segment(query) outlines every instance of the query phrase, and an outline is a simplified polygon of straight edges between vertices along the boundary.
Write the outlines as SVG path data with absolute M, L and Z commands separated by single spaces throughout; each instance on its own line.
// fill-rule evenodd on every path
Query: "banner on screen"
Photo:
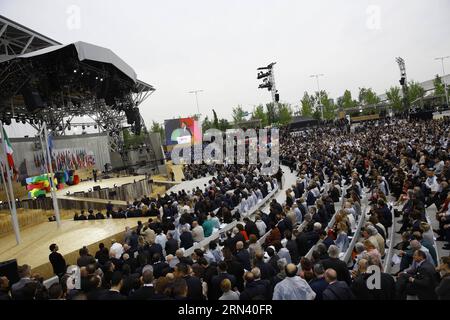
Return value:
M 171 145 L 193 143 L 193 144 L 202 142 L 201 131 L 199 123 L 193 118 L 181 118 L 179 119 L 175 119 L 165 120 L 166 145 Z

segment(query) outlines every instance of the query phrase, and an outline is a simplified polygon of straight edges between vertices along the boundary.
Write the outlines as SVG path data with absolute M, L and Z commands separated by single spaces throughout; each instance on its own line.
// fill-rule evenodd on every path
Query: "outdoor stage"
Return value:
M 59 245 L 59 251 L 65 258 L 68 264 L 75 264 L 78 257 L 78 250 L 86 245 L 93 256 L 98 249 L 98 244 L 103 241 L 108 248 L 111 244 L 111 238 L 123 242 L 123 234 L 126 226 L 136 227 L 139 220 L 146 222 L 147 218 L 112 219 L 85 221 L 73 221 L 71 216 L 69 220 L 62 220 L 60 229 L 57 228 L 56 222 L 45 222 L 21 228 L 21 244 L 17 246 L 13 232 L 0 238 L 0 262 L 12 259 L 17 259 L 18 265 L 25 264 L 31 265 L 33 271 L 46 278 L 53 276 L 52 268 L 48 260 L 50 244 L 55 243 Z M 104 188 L 113 188 L 115 184 L 117 187 L 144 179 L 145 175 L 104 179 L 100 181 L 86 181 L 57 191 L 57 198 L 76 203 L 85 201 L 91 205 L 95 203 L 104 207 L 109 200 L 105 199 L 74 197 L 75 192 L 92 190 L 95 185 Z M 203 189 L 204 185 L 212 177 L 207 177 L 191 181 L 176 182 L 153 180 L 157 184 L 164 184 L 172 188 L 167 191 L 191 190 L 197 186 Z M 113 206 L 124 206 L 126 201 L 112 200 Z M 74 212 L 79 210 L 73 208 Z
M 76 192 L 88 192 L 89 190 L 93 190 L 93 186 L 100 186 L 100 188 L 114 188 L 114 186 L 121 186 L 128 183 L 133 183 L 134 181 L 138 181 L 144 179 L 146 175 L 141 175 L 137 176 L 115 177 L 114 178 L 102 179 L 103 180 L 98 179 L 96 183 L 92 180 L 80 182 L 78 185 L 68 186 L 60 190 L 57 190 L 56 193 L 57 196 L 65 196 L 69 192 L 72 194 Z M 49 192 L 46 196 L 52 196 Z
M 78 257 L 78 250 L 86 245 L 93 256 L 98 249 L 98 244 L 103 241 L 108 248 L 111 244 L 110 239 L 116 239 L 121 242 L 123 241 L 123 234 L 126 226 L 133 227 L 137 226 L 137 221 L 145 222 L 147 218 L 130 218 L 128 219 L 112 219 L 84 221 L 62 220 L 60 228 L 58 230 L 56 222 L 46 222 L 25 228 L 21 228 L 21 245 L 16 245 L 15 237 L 13 233 L 1 238 L 0 239 L 0 261 L 4 261 L 12 259 L 17 259 L 18 265 L 28 264 L 32 267 L 33 271 L 38 273 L 45 278 L 49 278 L 53 275 L 52 268 L 49 262 L 48 257 L 50 253 L 49 248 L 49 244 L 56 243 L 59 247 L 59 251 L 65 258 L 68 264 L 75 264 Z

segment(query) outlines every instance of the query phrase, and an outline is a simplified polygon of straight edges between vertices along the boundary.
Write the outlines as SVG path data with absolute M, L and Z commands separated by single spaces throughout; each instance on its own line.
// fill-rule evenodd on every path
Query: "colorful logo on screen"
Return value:
M 50 183 L 48 178 L 48 174 L 44 174 L 38 176 L 26 178 L 28 194 L 29 198 L 36 198 L 41 196 L 45 196 L 46 193 L 51 191 L 50 188 Z M 58 190 L 62 189 L 67 185 L 75 185 L 79 183 L 79 176 L 75 174 L 75 170 L 65 170 L 67 171 L 57 172 L 54 175 L 54 184 Z

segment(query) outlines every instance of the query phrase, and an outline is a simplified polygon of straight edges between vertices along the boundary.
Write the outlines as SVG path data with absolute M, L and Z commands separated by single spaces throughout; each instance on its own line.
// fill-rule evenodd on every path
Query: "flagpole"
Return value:
M 48 141 L 48 136 L 46 123 L 44 120 L 42 129 L 44 132 L 44 141 L 46 148 L 46 152 L 43 153 L 48 155 L 45 157 L 49 165 L 48 165 L 50 181 L 51 194 L 53 202 L 53 205 L 58 229 L 61 225 L 59 208 L 56 196 L 53 179 L 54 179 L 52 164 L 51 156 Z M 42 148 L 44 148 L 44 145 L 42 145 Z
M 7 183 L 5 179 L 5 171 L 3 169 L 3 160 L 0 166 L 2 177 L 3 186 L 4 186 L 8 204 L 10 211 L 10 213 L 12 209 L 10 201 L 9 189 Z
M 16 204 L 13 190 L 12 186 L 10 170 L 9 165 L 7 158 L 6 151 L 6 140 L 4 134 L 3 122 L 0 120 L 0 129 L 2 141 L 3 157 L 6 169 L 7 175 L 7 181 L 9 197 L 11 217 L 17 245 L 21 242 L 19 225 L 17 215 Z M 5 186 L 5 192 L 6 190 L 6 184 Z M 3 178 L 4 180 L 4 175 Z

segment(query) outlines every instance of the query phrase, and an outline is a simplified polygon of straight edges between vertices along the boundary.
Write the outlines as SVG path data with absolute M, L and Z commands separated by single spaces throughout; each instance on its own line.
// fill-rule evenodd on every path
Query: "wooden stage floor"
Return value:
M 0 238 L 0 261 L 4 261 L 12 259 L 17 259 L 18 265 L 24 264 L 28 264 L 32 267 L 33 271 L 38 272 L 45 277 L 50 277 L 52 272 L 49 263 L 48 257 L 50 253 L 49 246 L 52 243 L 56 243 L 59 247 L 59 252 L 64 255 L 68 264 L 76 264 L 76 260 L 78 256 L 78 250 L 84 246 L 88 246 L 91 254 L 94 255 L 99 242 L 105 241 L 105 245 L 109 248 L 111 244 L 110 240 L 115 237 L 119 242 L 123 241 L 123 233 L 126 226 L 132 227 L 136 227 L 139 220 L 144 222 L 149 218 L 131 218 L 127 219 L 112 219 L 85 221 L 62 220 L 60 229 L 57 228 L 56 222 L 46 222 L 33 226 L 21 229 L 21 244 L 16 246 L 15 235 L 11 234 Z

